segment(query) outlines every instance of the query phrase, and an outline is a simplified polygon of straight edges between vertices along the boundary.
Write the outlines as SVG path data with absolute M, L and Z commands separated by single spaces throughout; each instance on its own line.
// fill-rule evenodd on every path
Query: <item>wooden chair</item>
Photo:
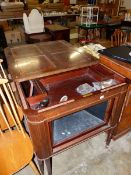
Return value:
M 115 29 L 115 30 L 112 36 L 111 37 L 111 47 L 118 46 L 122 45 L 123 44 L 127 41 L 127 37 L 125 33 L 119 29 Z
M 43 14 L 42 14 L 36 9 L 32 9 L 28 17 L 26 13 L 23 13 L 23 21 L 25 30 L 25 34 L 26 42 L 30 44 L 30 43 L 34 43 L 39 42 L 48 41 L 52 40 L 52 36 L 50 34 L 46 33 L 45 34 L 44 21 Z
M 29 164 L 32 168 L 36 175 L 40 175 L 39 171 L 37 169 L 32 161 L 31 162 L 33 155 L 33 147 L 31 141 L 29 137 L 25 132 L 21 124 L 20 118 L 21 120 L 23 115 L 21 108 L 18 105 L 13 94 L 10 84 L 9 84 L 5 73 L 1 65 L 1 59 L 0 61 L 0 66 L 1 70 L 0 79 L 0 175 L 10 175 L 15 173 L 20 170 L 24 167 Z

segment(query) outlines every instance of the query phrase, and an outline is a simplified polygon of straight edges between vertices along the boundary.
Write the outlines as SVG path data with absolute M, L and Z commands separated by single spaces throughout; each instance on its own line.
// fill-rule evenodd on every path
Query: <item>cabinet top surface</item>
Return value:
M 10 73 L 11 74 L 14 81 L 18 81 L 19 82 L 37 78 L 43 77 L 73 70 L 89 66 L 90 65 L 96 64 L 98 61 L 93 57 L 85 52 L 85 50 L 81 48 L 82 49 L 73 46 L 69 43 L 65 41 L 51 41 L 47 42 L 34 44 L 17 46 L 10 48 L 6 48 L 5 51 L 6 56 L 8 64 L 8 68 Z
M 103 64 L 116 71 L 127 78 L 131 80 L 131 64 L 120 61 L 112 58 L 106 57 L 108 56 L 101 55 L 100 62 Z
M 55 24 L 51 24 L 53 25 L 45 25 L 45 28 L 49 29 L 51 31 L 58 31 L 65 30 L 69 30 L 69 28 L 59 25 Z

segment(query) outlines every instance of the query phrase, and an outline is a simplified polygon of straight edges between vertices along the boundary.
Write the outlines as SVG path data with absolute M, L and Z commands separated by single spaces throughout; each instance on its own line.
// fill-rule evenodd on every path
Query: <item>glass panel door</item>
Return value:
M 53 139 L 53 145 L 60 144 L 58 143 L 64 142 L 64 141 L 83 133 L 83 132 L 90 131 L 90 130 L 103 125 L 105 124 L 104 117 L 105 119 L 106 108 L 107 110 L 108 101 L 106 101 L 104 102 L 80 111 L 61 118 L 56 120 L 52 121 Z

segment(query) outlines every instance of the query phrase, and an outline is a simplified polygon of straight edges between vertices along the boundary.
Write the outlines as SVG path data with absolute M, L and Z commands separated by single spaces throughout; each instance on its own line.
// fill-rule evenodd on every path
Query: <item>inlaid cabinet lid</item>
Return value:
M 122 61 L 107 57 L 108 56 L 101 55 L 100 60 L 100 62 L 109 68 L 110 68 L 115 71 L 122 75 L 130 80 L 131 80 L 131 64 L 129 63 L 122 62 Z
M 28 45 L 14 46 L 16 47 L 8 48 L 5 51 L 5 52 L 7 59 L 9 71 L 13 77 L 14 81 L 19 81 L 19 82 L 31 79 L 34 79 L 64 72 L 81 68 L 89 66 L 98 62 L 98 60 L 92 56 L 86 53 L 84 49 L 75 47 L 73 46 L 69 43 L 65 41 L 48 41 L 50 42 L 46 42 Z

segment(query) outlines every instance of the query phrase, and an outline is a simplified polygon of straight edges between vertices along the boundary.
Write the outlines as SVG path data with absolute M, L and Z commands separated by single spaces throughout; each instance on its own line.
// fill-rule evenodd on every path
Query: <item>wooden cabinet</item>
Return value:
M 119 7 L 119 1 L 121 0 L 112 0 L 114 1 L 105 0 L 104 2 L 100 1 L 96 1 L 98 2 L 98 6 L 100 7 L 100 11 L 104 11 L 106 15 L 111 16 L 111 17 L 114 16 L 118 15 Z
M 69 42 L 70 40 L 70 29 L 66 27 L 59 25 L 53 24 L 51 25 L 45 25 L 45 30 L 49 33 L 51 34 L 52 38 L 52 40 L 65 40 Z
M 48 174 L 52 175 L 52 164 L 51 157 L 55 154 L 61 151 L 77 144 L 102 132 L 107 131 L 107 138 L 106 143 L 109 144 L 119 120 L 120 114 L 127 90 L 127 84 L 124 77 L 118 74 L 102 64 L 95 58 L 85 52 L 84 48 L 77 48 L 64 41 L 52 41 L 50 42 L 27 45 L 11 48 L 6 50 L 6 56 L 11 63 L 9 65 L 9 70 L 14 80 L 24 109 L 23 110 L 27 117 L 27 121 L 35 152 L 41 166 L 40 166 L 43 171 L 43 162 L 45 161 L 48 170 Z
M 82 142 L 104 131 L 108 132 L 107 133 L 107 138 L 106 143 L 109 144 L 113 136 L 114 131 L 117 125 L 124 100 L 126 94 L 127 88 L 124 77 L 119 76 L 111 71 L 106 67 L 100 64 L 95 64 L 87 67 L 46 77 L 35 80 L 32 81 L 33 85 L 33 96 L 29 96 L 27 92 L 27 85 L 29 88 L 30 84 L 29 81 L 18 83 L 17 82 L 17 86 L 21 99 L 24 98 L 28 108 L 24 112 L 27 117 L 27 121 L 29 128 L 35 152 L 39 161 L 42 163 L 41 170 L 44 165 L 43 160 L 47 164 L 48 174 L 52 175 L 52 164 L 51 166 L 52 159 L 51 157 L 65 149 L 69 148 Z M 85 94 L 80 94 L 77 89 L 82 85 L 88 84 L 92 86 L 93 82 L 105 81 L 114 79 L 117 83 L 106 88 L 99 90 L 94 90 Z
M 114 135 L 115 135 L 114 138 L 116 138 L 126 133 L 131 130 L 131 85 L 130 83 L 128 89 L 123 106 L 123 108 L 119 122 L 117 129 Z
M 101 56 L 101 64 L 102 62 L 105 66 L 106 65 L 112 69 L 116 71 L 120 74 L 126 77 L 127 79 L 128 88 L 125 99 L 124 101 L 122 110 L 120 118 L 118 124 L 118 126 L 114 133 L 114 139 L 115 139 L 121 136 L 131 130 L 131 64 L 130 64 L 113 59 L 103 56 Z

